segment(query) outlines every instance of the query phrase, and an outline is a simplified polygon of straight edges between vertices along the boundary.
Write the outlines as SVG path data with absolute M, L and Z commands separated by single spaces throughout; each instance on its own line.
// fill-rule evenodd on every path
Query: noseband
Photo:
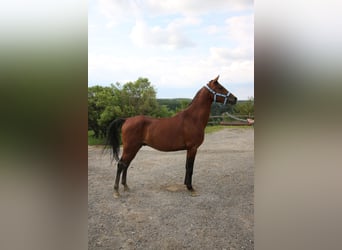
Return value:
M 230 94 L 231 94 L 228 90 L 228 92 L 225 96 L 225 94 L 218 93 L 216 92 L 207 85 L 204 86 L 210 91 L 208 92 L 211 92 L 214 96 L 214 104 L 216 101 L 216 97 L 218 96 L 223 97 L 225 98 L 224 102 L 224 106 L 225 105 L 227 101 Z

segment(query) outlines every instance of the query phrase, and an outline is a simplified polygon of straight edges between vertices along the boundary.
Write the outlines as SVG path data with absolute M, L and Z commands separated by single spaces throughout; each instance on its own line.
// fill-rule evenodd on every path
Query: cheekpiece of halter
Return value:
M 228 91 L 226 95 L 219 93 L 216 92 L 207 85 L 204 86 L 210 91 L 208 92 L 211 92 L 214 96 L 214 103 L 216 103 L 216 97 L 218 96 L 226 98 L 224 99 L 224 103 L 223 104 L 225 105 L 227 101 L 229 96 L 231 93 Z

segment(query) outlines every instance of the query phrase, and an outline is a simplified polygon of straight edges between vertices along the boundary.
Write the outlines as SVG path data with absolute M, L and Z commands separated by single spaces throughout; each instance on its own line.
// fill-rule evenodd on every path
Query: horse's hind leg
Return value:
M 122 172 L 125 168 L 125 163 L 121 161 L 121 158 L 117 165 L 117 171 L 114 187 L 114 194 L 113 194 L 115 198 L 119 197 L 120 195 L 118 189 L 119 191 L 119 185 L 120 177 Z
M 127 179 L 127 174 L 128 166 L 124 168 L 122 176 L 122 184 L 124 187 L 124 191 L 129 191 L 129 188 L 127 184 L 126 177 Z
M 124 191 L 128 191 L 129 189 L 128 185 L 127 184 L 127 171 L 129 166 L 131 162 L 134 158 L 136 154 L 139 150 L 141 146 L 134 146 L 136 147 L 124 148 L 122 156 L 118 164 L 117 176 L 116 176 L 114 188 L 114 196 L 117 197 L 119 196 L 119 191 L 118 193 L 119 188 L 120 176 L 122 172 L 122 177 L 121 182 L 124 187 Z

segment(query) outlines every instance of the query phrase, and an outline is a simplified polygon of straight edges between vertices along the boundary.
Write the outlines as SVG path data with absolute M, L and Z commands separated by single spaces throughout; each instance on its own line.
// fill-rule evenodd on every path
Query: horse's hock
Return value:
M 184 167 L 186 151 L 163 153 L 147 147 L 143 147 L 130 166 L 130 173 L 128 177 L 130 191 L 126 192 L 122 191 L 120 199 L 113 199 L 112 193 L 116 170 L 116 164 L 111 164 L 108 155 L 102 155 L 101 147 L 89 147 L 88 168 L 88 249 L 225 249 L 253 249 L 253 208 L 254 158 L 254 130 L 252 126 L 248 128 L 226 128 L 216 133 L 206 134 L 204 142 L 198 150 L 193 173 L 194 187 L 200 196 L 191 197 L 183 183 L 184 177 Z

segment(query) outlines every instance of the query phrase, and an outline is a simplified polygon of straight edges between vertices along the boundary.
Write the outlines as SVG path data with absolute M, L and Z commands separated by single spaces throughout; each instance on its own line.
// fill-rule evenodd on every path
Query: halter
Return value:
M 214 95 L 214 103 L 216 103 L 216 96 L 224 97 L 225 98 L 224 102 L 224 106 L 225 105 L 227 101 L 230 94 L 231 94 L 228 90 L 228 93 L 226 95 L 221 93 L 218 93 L 216 92 L 207 85 L 203 86 L 206 87 L 209 91 L 210 92 Z

